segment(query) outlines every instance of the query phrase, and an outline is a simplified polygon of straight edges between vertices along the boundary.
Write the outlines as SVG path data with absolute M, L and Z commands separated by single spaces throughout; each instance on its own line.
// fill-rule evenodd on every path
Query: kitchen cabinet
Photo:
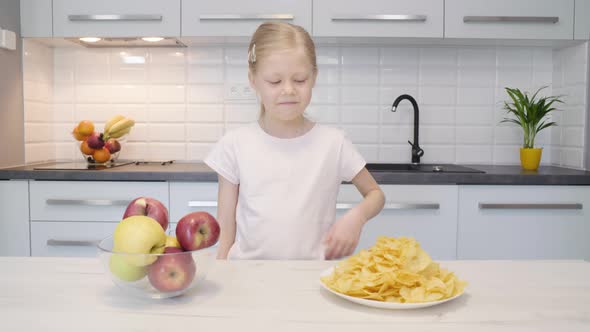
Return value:
M 135 198 L 141 196 L 153 197 L 169 207 L 168 182 L 119 182 L 63 181 L 30 181 L 30 219 L 32 255 L 52 255 L 67 256 L 92 255 L 96 254 L 95 246 L 98 241 L 111 235 L 116 225 L 121 219 L 128 204 Z
M 459 186 L 458 239 L 458 259 L 590 259 L 590 187 L 586 186 Z
M 471 38 L 494 39 L 554 39 L 569 40 L 573 39 L 574 15 L 574 0 L 555 1 L 551 0 L 498 0 L 494 1 L 482 0 L 445 0 L 445 38 Z
M 419 0 L 415 1 L 395 0 L 367 0 L 360 2 L 353 1 L 315 0 L 313 4 L 313 36 L 342 37 L 346 36 L 365 37 L 422 37 L 443 38 L 443 10 L 444 0 Z
M 217 208 L 218 186 L 217 182 L 169 182 L 170 190 L 170 221 L 169 234 L 174 235 L 177 222 L 185 215 L 191 212 L 200 211 L 205 211 L 217 218 Z
M 378 236 L 407 237 L 414 237 L 427 252 L 435 259 L 456 259 L 457 202 L 458 190 L 457 185 L 380 185 L 386 197 L 385 207 L 379 214 L 367 223 L 363 229 L 356 252 L 374 245 Z M 337 215 L 340 216 L 353 206 L 360 202 L 362 197 L 354 185 L 345 184 L 340 188 L 337 204 Z
M 575 0 L 575 18 L 574 35 L 574 39 L 579 40 L 590 40 L 590 0 Z
M 294 0 L 278 1 L 256 0 L 247 1 L 233 0 L 204 1 L 196 0 L 182 0 L 182 36 L 241 36 L 250 37 L 261 22 L 272 20 L 279 20 L 299 25 L 311 32 L 312 22 L 311 0 Z
M 28 180 L 0 180 L 0 256 L 30 256 L 29 235 L 29 197 Z
M 123 1 L 113 0 L 92 1 L 88 0 L 53 0 L 53 36 L 58 37 L 127 37 L 148 36 L 171 37 L 180 36 L 180 0 L 127 0 Z
M 53 33 L 52 32 L 53 28 L 52 23 L 52 0 L 20 0 L 21 35 L 21 37 L 52 37 Z

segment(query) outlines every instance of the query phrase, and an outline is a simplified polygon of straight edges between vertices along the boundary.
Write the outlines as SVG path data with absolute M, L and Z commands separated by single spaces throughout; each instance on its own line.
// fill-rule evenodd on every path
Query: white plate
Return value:
M 428 307 L 433 306 L 447 302 L 455 299 L 461 296 L 464 292 L 453 297 L 442 300 L 430 302 L 418 303 L 402 303 L 388 302 L 366 299 L 354 297 L 339 293 L 331 289 L 320 280 L 320 284 L 323 288 L 331 293 L 336 295 L 342 298 L 350 301 L 356 303 L 367 306 L 372 307 L 384 309 L 415 309 Z M 320 274 L 320 278 L 326 276 L 332 273 L 334 267 L 330 267 L 330 268 L 324 271 Z

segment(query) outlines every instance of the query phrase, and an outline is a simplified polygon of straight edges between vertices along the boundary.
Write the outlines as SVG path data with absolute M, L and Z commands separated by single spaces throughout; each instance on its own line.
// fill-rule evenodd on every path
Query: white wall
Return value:
M 395 114 L 389 111 L 392 101 L 403 92 L 413 95 L 420 104 L 420 144 L 426 152 L 422 162 L 445 162 L 491 164 L 518 164 L 518 148 L 522 141 L 520 129 L 507 124 L 498 124 L 505 114 L 501 104 L 507 97 L 502 87 L 507 86 L 533 91 L 544 85 L 554 85 L 545 91 L 570 94 L 563 113 L 558 116 L 560 128 L 543 131 L 536 142 L 545 149 L 542 162 L 577 168 L 583 168 L 583 141 L 577 142 L 577 132 L 584 133 L 584 121 L 576 121 L 586 104 L 585 95 L 586 78 L 577 74 L 587 66 L 586 45 L 555 51 L 548 47 L 506 47 L 335 46 L 318 44 L 319 78 L 308 114 L 319 122 L 343 127 L 368 161 L 405 162 L 410 161 L 412 111 L 409 103 L 404 102 Z M 69 134 L 76 122 L 83 119 L 95 120 L 99 126 L 111 116 L 120 113 L 135 118 L 138 123 L 125 144 L 120 158 L 159 160 L 169 159 L 197 161 L 203 159 L 211 145 L 230 129 L 256 119 L 258 107 L 254 101 L 238 102 L 224 99 L 227 87 L 233 84 L 247 84 L 246 45 L 215 45 L 184 48 L 115 49 L 49 48 L 25 39 L 26 49 L 35 49 L 38 54 L 25 56 L 25 93 L 27 163 L 56 159 L 62 160 L 81 159 Z M 38 76 L 38 72 L 48 73 L 49 77 Z M 51 102 L 43 101 L 47 94 Z

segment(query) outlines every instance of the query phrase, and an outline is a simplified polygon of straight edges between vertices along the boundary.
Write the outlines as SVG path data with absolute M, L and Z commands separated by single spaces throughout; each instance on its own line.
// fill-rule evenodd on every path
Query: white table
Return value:
M 103 271 L 98 259 L 62 258 L 24 258 L 0 257 L 0 331 L 197 331 L 201 332 L 212 331 L 356 331 L 521 331 L 590 331 L 590 263 L 582 261 L 457 261 L 441 262 L 442 266 L 450 269 L 469 282 L 466 293 L 456 300 L 437 306 L 424 309 L 397 311 L 369 308 L 345 301 L 320 288 L 318 278 L 321 271 L 330 266 L 334 262 L 305 261 L 216 261 L 206 281 L 189 294 L 174 299 L 154 300 L 131 298 L 122 294 Z

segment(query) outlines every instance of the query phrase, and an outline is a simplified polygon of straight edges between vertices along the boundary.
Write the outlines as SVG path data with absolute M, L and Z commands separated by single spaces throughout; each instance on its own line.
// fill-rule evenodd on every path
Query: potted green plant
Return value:
M 523 129 L 524 138 L 523 145 L 520 150 L 520 159 L 522 168 L 526 170 L 537 170 L 541 159 L 542 148 L 535 148 L 535 136 L 544 129 L 558 124 L 550 120 L 547 116 L 556 109 L 553 105 L 556 103 L 563 103 L 560 96 L 537 97 L 538 93 L 548 86 L 544 86 L 537 90 L 532 97 L 516 88 L 504 88 L 513 102 L 504 102 L 504 107 L 508 115 L 513 115 L 513 117 L 505 117 L 501 122 L 515 123 Z

